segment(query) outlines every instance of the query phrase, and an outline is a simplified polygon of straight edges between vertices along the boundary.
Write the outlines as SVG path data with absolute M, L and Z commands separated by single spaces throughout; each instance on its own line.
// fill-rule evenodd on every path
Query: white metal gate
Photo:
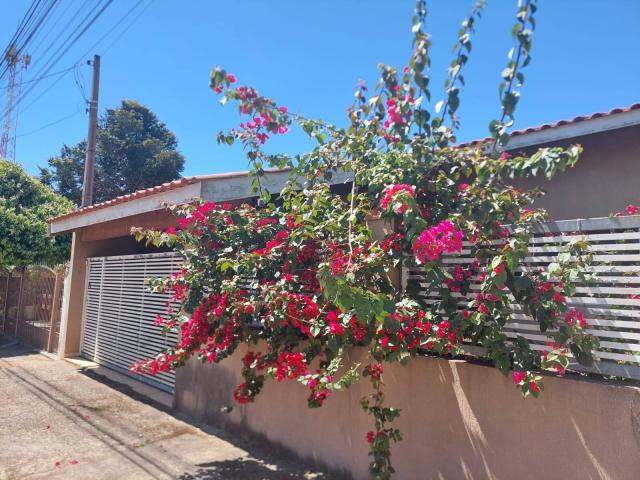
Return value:
M 156 315 L 165 313 L 167 305 L 171 298 L 170 294 L 151 293 L 144 283 L 147 278 L 164 276 L 179 269 L 181 260 L 174 252 L 151 254 L 101 257 L 87 258 L 87 281 L 85 297 L 81 353 L 83 357 L 105 366 L 133 376 L 137 379 L 167 391 L 173 391 L 174 383 L 174 372 L 164 372 L 155 376 L 131 375 L 128 369 L 135 361 L 150 358 L 166 347 L 176 342 L 176 334 L 172 332 L 165 336 L 161 334 L 161 328 L 155 325 Z

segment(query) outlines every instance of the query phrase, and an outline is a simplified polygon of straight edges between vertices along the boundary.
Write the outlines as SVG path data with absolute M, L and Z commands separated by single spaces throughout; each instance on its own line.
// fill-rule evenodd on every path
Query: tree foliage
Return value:
M 71 201 L 57 194 L 30 175 L 18 164 L 0 158 L 0 268 L 19 267 L 37 264 L 56 265 L 68 260 L 70 249 L 70 241 L 69 236 L 47 237 L 47 219 L 69 212 L 73 207 Z
M 100 119 L 97 135 L 96 160 L 94 187 L 94 202 L 100 202 L 141 189 L 153 186 L 179 178 L 184 166 L 184 157 L 178 152 L 176 136 L 156 116 L 150 109 L 132 100 L 123 100 L 118 108 L 106 110 L 106 114 Z M 81 204 L 84 166 L 86 155 L 86 142 L 82 141 L 74 146 L 63 145 L 59 156 L 48 159 L 48 167 L 41 168 L 40 179 L 46 184 L 51 186 L 60 194 L 70 199 L 77 205 Z
M 320 407 L 332 393 L 366 377 L 372 392 L 361 400 L 361 408 L 373 417 L 373 428 L 368 434 L 371 478 L 388 479 L 392 474 L 391 445 L 401 439 L 401 432 L 391 424 L 401 412 L 385 404 L 384 363 L 407 363 L 415 356 L 429 354 L 450 356 L 460 354 L 465 341 L 484 347 L 486 358 L 508 375 L 524 397 L 537 397 L 543 389 L 541 370 L 563 374 L 569 363 L 569 351 L 579 362 L 590 363 L 597 340 L 586 332 L 586 319 L 566 304 L 578 281 L 586 281 L 590 255 L 585 242 L 573 242 L 546 269 L 528 264 L 530 238 L 539 224 L 547 220 L 546 212 L 528 208 L 543 191 L 522 191 L 511 185 L 515 179 L 543 174 L 550 177 L 576 164 L 581 147 L 543 148 L 529 156 L 501 153 L 525 77 L 520 70 L 529 63 L 535 1 L 519 1 L 513 34 L 515 44 L 500 88 L 501 116 L 489 124 L 493 140 L 488 145 L 465 147 L 455 146 L 460 87 L 465 84 L 461 72 L 471 48 L 470 36 L 484 6 L 481 1 L 462 24 L 445 89 L 445 98 L 430 108 L 429 67 L 430 36 L 425 32 L 426 3 L 418 0 L 413 23 L 413 53 L 403 69 L 380 64 L 381 80 L 371 95 L 365 85 L 358 86 L 346 129 L 295 114 L 247 85 L 236 86 L 236 77 L 219 67 L 211 73 L 211 88 L 222 97 L 222 104 L 236 103 L 243 120 L 238 127 L 217 135 L 220 143 L 240 143 L 247 153 L 258 201 L 238 207 L 203 202 L 172 207 L 181 228 L 162 231 L 134 230 L 139 240 L 174 247 L 185 259 L 183 270 L 151 284 L 160 292 L 171 292 L 182 307 L 157 318 L 160 325 L 180 332 L 178 344 L 132 367 L 134 371 L 152 373 L 182 366 L 193 356 L 210 363 L 221 361 L 246 344 L 242 373 L 245 379 L 233 393 L 238 403 L 252 403 L 267 379 L 296 380 L 307 387 L 309 407 Z M 316 142 L 316 148 L 303 155 L 267 154 L 262 147 L 273 135 L 285 134 L 297 126 Z M 526 337 L 508 338 L 503 327 L 514 320 L 514 303 L 554 340 L 547 345 L 534 345 Z M 267 166 L 290 168 L 289 180 L 281 192 L 269 192 L 262 183 Z M 402 268 L 423 271 L 423 292 L 397 286 L 392 273 Z M 341 196 L 331 184 L 337 172 L 350 174 L 350 194 Z M 367 351 L 364 363 L 351 363 L 347 351 L 356 346 Z M 373 234 L 372 219 L 384 222 L 390 229 L 382 239 Z

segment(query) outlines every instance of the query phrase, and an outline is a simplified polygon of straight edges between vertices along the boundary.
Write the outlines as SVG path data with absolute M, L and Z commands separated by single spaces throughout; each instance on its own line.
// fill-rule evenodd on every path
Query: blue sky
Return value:
M 135 16 L 135 12 L 93 50 L 102 56 L 100 110 L 117 105 L 122 98 L 135 99 L 151 108 L 176 134 L 186 161 L 185 175 L 244 170 L 248 166 L 240 148 L 216 145 L 215 132 L 236 125 L 240 120 L 233 106 L 221 107 L 208 87 L 208 72 L 218 64 L 235 73 L 240 82 L 251 85 L 296 112 L 344 125 L 345 109 L 352 102 L 354 85 L 362 78 L 371 86 L 378 80 L 376 65 L 381 62 L 403 67 L 410 52 L 410 24 L 414 0 L 347 0 L 318 2 L 286 0 L 188 1 L 144 0 L 137 12 L 150 5 L 115 44 L 111 43 Z M 640 63 L 636 61 L 640 43 L 636 24 L 640 14 L 640 0 L 541 0 L 531 66 L 526 69 L 526 82 L 516 116 L 515 129 L 640 102 Z M 43 80 L 19 107 L 17 158 L 32 174 L 65 144 L 74 144 L 86 136 L 87 122 L 82 95 L 71 71 L 52 86 L 58 77 Z M 467 85 L 462 95 L 460 141 L 487 136 L 487 123 L 499 113 L 497 88 L 511 42 L 510 31 L 517 1 L 490 0 L 473 40 L 473 54 L 466 72 Z M 432 90 L 434 103 L 442 97 L 441 90 L 459 23 L 472 5 L 470 0 L 431 0 L 429 4 L 428 30 L 433 34 Z M 134 0 L 115 0 L 98 22 L 52 71 L 70 67 L 134 5 Z M 5 0 L 0 17 L 0 46 L 6 45 L 31 1 Z M 300 135 L 284 135 L 271 145 L 269 149 L 293 153 L 304 151 L 306 144 Z M 86 94 L 90 91 L 90 66 L 79 67 Z M 46 54 L 46 47 L 35 44 L 34 65 Z M 62 6 L 72 11 L 80 5 L 80 0 L 62 0 Z M 0 85 L 0 102 L 4 103 L 4 85 Z M 36 68 L 22 77 L 29 81 Z

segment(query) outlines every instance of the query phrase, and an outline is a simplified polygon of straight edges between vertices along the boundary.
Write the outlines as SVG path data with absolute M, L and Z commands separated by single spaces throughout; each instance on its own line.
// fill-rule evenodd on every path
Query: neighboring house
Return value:
M 494 369 L 452 363 L 443 370 L 442 364 L 423 364 L 411 375 L 399 371 L 397 382 L 406 381 L 416 390 L 405 394 L 410 405 L 421 411 L 415 400 L 430 410 L 438 409 L 440 420 L 429 426 L 421 416 L 416 428 L 402 427 L 419 445 L 409 446 L 406 440 L 397 450 L 396 466 L 413 461 L 419 469 L 426 461 L 446 471 L 443 478 L 469 478 L 464 469 L 502 478 L 529 477 L 522 452 L 534 445 L 545 444 L 547 436 L 566 443 L 560 456 L 542 446 L 535 453 L 546 458 L 537 474 L 553 478 L 568 478 L 566 469 L 574 462 L 581 463 L 581 477 L 626 478 L 615 473 L 640 470 L 640 465 L 628 410 L 634 392 L 608 385 L 605 390 L 572 380 L 550 380 L 551 395 L 538 403 L 519 404 L 515 394 L 506 399 L 486 399 L 480 391 L 503 392 L 500 386 L 487 387 L 487 383 L 502 385 L 503 380 Z M 151 355 L 164 343 L 153 324 L 154 315 L 161 312 L 167 299 L 146 294 L 141 281 L 146 277 L 163 274 L 178 268 L 175 255 L 138 245 L 129 234 L 131 227 L 165 228 L 176 223 L 164 209 L 164 203 L 183 203 L 197 197 L 216 202 L 239 201 L 253 197 L 247 172 L 189 177 L 78 210 L 48 221 L 51 235 L 74 232 L 70 272 L 65 287 L 59 348 L 60 358 L 80 355 L 124 372 L 137 355 Z M 551 180 L 532 178 L 518 184 L 523 187 L 539 186 L 548 192 L 535 206 L 546 207 L 554 221 L 606 217 L 632 203 L 640 203 L 640 102 L 631 106 L 513 132 L 507 150 L 530 152 L 541 147 L 581 144 L 585 149 L 577 166 Z M 221 414 L 238 377 L 237 362 L 202 370 L 189 366 L 176 377 L 166 374 L 154 381 L 158 387 L 175 392 L 175 406 L 201 418 L 257 431 L 299 453 L 334 465 L 357 475 L 366 467 L 366 453 L 359 446 L 361 437 L 351 442 L 350 432 L 367 428 L 359 414 L 353 417 L 346 409 L 347 401 L 339 401 L 340 407 L 325 406 L 309 423 L 295 423 L 290 416 L 303 415 L 298 404 L 267 410 L 270 400 L 287 398 L 288 393 L 265 392 L 268 398 L 228 414 Z M 421 452 L 419 427 L 436 437 L 450 435 L 455 465 L 443 467 L 437 457 Z M 541 418 L 548 430 L 543 433 L 529 432 L 517 421 L 521 408 Z M 578 406 L 586 398 L 598 408 L 608 409 L 606 425 L 598 423 L 599 410 L 566 415 L 552 412 Z M 287 171 L 270 171 L 264 179 L 269 190 L 276 193 L 287 179 Z M 621 443 L 613 450 L 607 437 L 595 438 L 601 429 L 617 432 Z M 429 377 L 434 389 L 445 388 L 442 398 L 416 380 Z M 336 441 L 334 445 L 316 441 L 315 429 Z M 332 429 L 331 423 L 355 424 L 349 432 Z M 296 424 L 309 433 L 289 438 Z M 495 421 L 495 425 L 480 424 L 476 415 Z M 491 411 L 510 416 L 511 420 L 492 416 Z M 334 182 L 343 184 L 350 180 L 345 174 Z M 570 429 L 576 438 L 565 438 Z M 483 145 L 487 139 L 469 143 Z M 625 419 L 611 418 L 621 414 Z

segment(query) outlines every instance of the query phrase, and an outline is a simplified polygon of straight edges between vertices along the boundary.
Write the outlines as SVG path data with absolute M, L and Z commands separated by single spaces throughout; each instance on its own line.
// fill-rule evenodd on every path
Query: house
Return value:
M 496 370 L 460 361 L 424 359 L 415 366 L 393 368 L 389 382 L 395 384 L 389 403 L 397 402 L 406 413 L 400 420 L 406 441 L 394 453 L 402 478 L 422 478 L 426 467 L 446 478 L 472 478 L 467 472 L 483 472 L 483 478 L 529 478 L 530 455 L 545 459 L 535 474 L 552 478 L 619 478 L 640 468 L 637 424 L 639 391 L 633 387 L 603 382 L 550 378 L 546 387 L 554 393 L 523 405 Z M 74 233 L 70 273 L 66 280 L 59 351 L 59 357 L 83 356 L 124 372 L 137 354 L 154 353 L 164 342 L 154 329 L 153 318 L 167 299 L 145 294 L 142 279 L 177 269 L 175 255 L 138 245 L 129 234 L 131 226 L 165 228 L 175 222 L 163 208 L 164 203 L 185 203 L 196 197 L 215 202 L 244 200 L 253 197 L 247 172 L 185 178 L 88 207 L 50 220 L 49 234 Z M 174 394 L 174 406 L 207 421 L 260 433 L 305 457 L 311 457 L 361 478 L 366 470 L 366 452 L 359 436 L 369 428 L 366 417 L 355 410 L 360 389 L 342 393 L 317 412 L 308 413 L 295 384 L 278 389 L 267 388 L 258 403 L 229 410 L 230 394 L 240 378 L 238 357 L 212 367 L 189 365 L 173 375 L 147 381 Z M 508 150 L 529 152 L 541 147 L 581 144 L 585 150 L 577 166 L 553 179 L 535 178 L 520 182 L 521 187 L 541 186 L 548 193 L 536 204 L 547 209 L 555 221 L 606 217 L 632 203 L 640 203 L 640 103 L 631 106 L 512 132 Z M 279 191 L 287 176 L 287 171 L 269 171 L 264 182 L 270 191 Z M 609 228 L 606 220 L 591 221 L 599 232 Z M 632 350 L 640 351 L 637 333 L 630 334 Z M 623 359 L 631 359 L 636 373 L 640 358 L 632 355 Z M 628 322 L 632 331 L 640 329 L 640 324 Z M 620 220 L 619 230 L 633 225 Z M 615 442 L 602 433 L 615 432 Z M 335 182 L 349 182 L 346 175 Z M 483 145 L 487 139 L 469 143 Z M 484 392 L 502 392 L 491 397 Z

